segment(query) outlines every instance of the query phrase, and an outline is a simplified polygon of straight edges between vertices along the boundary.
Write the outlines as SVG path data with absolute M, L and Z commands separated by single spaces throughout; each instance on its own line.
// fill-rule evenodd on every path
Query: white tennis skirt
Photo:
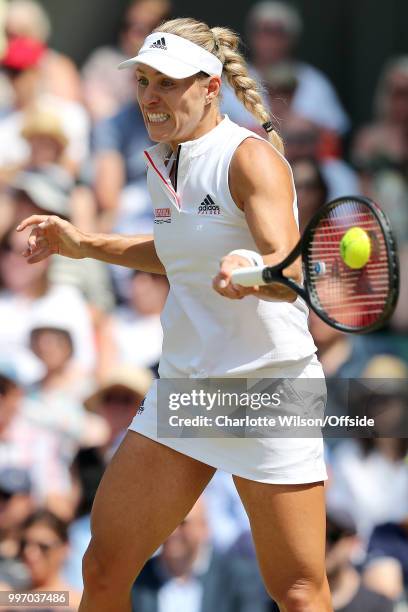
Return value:
M 206 464 L 231 474 L 255 481 L 274 484 L 300 484 L 327 480 L 327 475 L 324 456 L 323 436 L 311 437 L 264 437 L 260 438 L 212 437 L 176 438 L 158 437 L 157 428 L 157 387 L 154 383 L 144 400 L 143 409 L 134 418 L 129 428 L 149 438 Z M 282 378 L 293 379 L 297 378 L 324 379 L 324 372 L 315 354 L 298 362 L 283 366 L 274 367 L 251 374 L 251 378 Z

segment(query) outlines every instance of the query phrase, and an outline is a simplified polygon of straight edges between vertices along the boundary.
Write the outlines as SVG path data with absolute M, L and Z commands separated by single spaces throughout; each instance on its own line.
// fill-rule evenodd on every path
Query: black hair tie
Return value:
M 264 123 L 263 122 L 262 126 L 267 133 L 274 131 L 274 127 L 271 121 L 268 121 Z

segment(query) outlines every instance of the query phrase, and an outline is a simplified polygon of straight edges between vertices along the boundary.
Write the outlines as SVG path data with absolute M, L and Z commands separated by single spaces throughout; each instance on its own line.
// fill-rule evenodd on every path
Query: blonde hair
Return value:
M 240 41 L 239 36 L 228 28 L 216 27 L 210 29 L 208 25 L 191 18 L 181 18 L 163 22 L 155 31 L 174 34 L 184 38 L 202 47 L 216 56 L 223 64 L 223 72 L 238 99 L 242 102 L 247 110 L 262 124 L 268 135 L 268 139 L 279 152 L 284 153 L 283 141 L 272 125 L 271 116 L 264 106 L 258 85 L 249 75 L 246 61 L 238 49 Z
M 11 0 L 8 6 L 5 19 L 7 26 L 7 19 L 14 20 L 14 26 L 17 22 L 18 31 L 14 32 L 19 36 L 28 36 L 39 40 L 45 43 L 49 38 L 51 31 L 51 24 L 48 16 L 46 12 L 40 4 L 34 0 Z
M 247 22 L 250 28 L 260 22 L 278 23 L 282 25 L 287 33 L 294 37 L 298 37 L 302 30 L 302 22 L 299 13 L 294 7 L 279 1 L 263 0 L 252 6 L 247 17 Z

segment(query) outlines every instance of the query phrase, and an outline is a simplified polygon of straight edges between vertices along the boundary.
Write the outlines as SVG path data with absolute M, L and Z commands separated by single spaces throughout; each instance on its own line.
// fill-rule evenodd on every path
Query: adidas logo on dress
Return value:
M 215 204 L 210 195 L 208 193 L 207 195 L 199 206 L 198 210 L 198 214 L 207 215 L 219 215 L 220 213 L 220 206 Z
M 150 46 L 150 48 L 158 48 L 163 50 L 167 50 L 166 42 L 164 37 L 161 37 L 163 38 L 159 39 Z

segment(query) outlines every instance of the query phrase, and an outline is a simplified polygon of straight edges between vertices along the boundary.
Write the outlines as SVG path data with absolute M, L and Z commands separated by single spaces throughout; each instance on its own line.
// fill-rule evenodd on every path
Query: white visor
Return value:
M 145 64 L 170 77 L 176 79 L 182 79 L 193 75 L 202 71 L 210 75 L 214 75 L 221 76 L 223 67 L 222 63 L 217 57 L 200 46 L 182 37 L 172 34 L 159 32 L 155 32 L 146 38 L 137 56 L 121 63 L 118 67 L 120 69 L 128 68 L 137 64 Z

